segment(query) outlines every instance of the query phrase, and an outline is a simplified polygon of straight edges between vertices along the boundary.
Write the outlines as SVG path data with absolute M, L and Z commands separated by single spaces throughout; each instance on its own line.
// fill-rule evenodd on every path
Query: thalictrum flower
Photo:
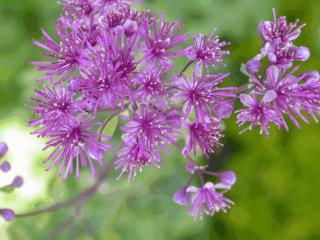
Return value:
M 158 19 L 155 14 L 150 17 L 146 18 L 143 22 L 143 35 L 145 43 L 143 49 L 145 60 L 160 64 L 163 68 L 172 68 L 173 66 L 172 58 L 185 54 L 185 50 L 174 50 L 174 48 L 180 45 L 188 39 L 188 34 L 181 34 L 183 26 L 180 24 L 180 20 L 177 20 L 172 23 L 165 21 L 162 13 Z
M 56 77 L 59 77 L 58 82 L 62 82 L 66 80 L 71 74 L 74 69 L 78 68 L 87 64 L 87 58 L 84 49 L 86 42 L 84 41 L 80 41 L 78 34 L 78 29 L 76 25 L 70 25 L 65 18 L 60 18 L 56 24 L 56 32 L 59 38 L 59 43 L 55 42 L 48 34 L 43 28 L 42 33 L 44 37 L 44 43 L 39 42 L 34 40 L 33 43 L 37 46 L 47 51 L 43 55 L 53 60 L 50 61 L 36 62 L 32 62 L 32 64 L 38 66 L 38 70 L 47 72 L 46 76 L 39 79 L 40 81 L 45 80 L 50 80 Z
M 54 148 L 53 152 L 50 155 L 45 161 L 44 163 L 51 162 L 47 170 L 49 170 L 55 166 L 60 164 L 59 171 L 60 176 L 64 170 L 63 178 L 67 179 L 68 175 L 72 174 L 75 167 L 76 174 L 76 178 L 79 178 L 80 174 L 80 167 L 85 168 L 89 163 L 92 174 L 96 176 L 96 170 L 94 162 L 98 162 L 99 165 L 103 165 L 103 157 L 105 152 L 111 150 L 111 146 L 103 142 L 107 139 L 107 136 L 95 134 L 95 133 L 91 131 L 91 124 L 88 122 L 79 122 L 81 120 L 73 119 L 48 135 L 52 138 L 47 143 L 45 149 Z
M 234 92 L 237 88 L 231 87 L 218 88 L 218 85 L 223 82 L 224 78 L 230 74 L 227 73 L 223 74 L 208 75 L 201 77 L 194 75 L 189 78 L 184 76 L 176 80 L 174 86 L 179 90 L 175 97 L 182 100 L 184 104 L 183 111 L 185 116 L 188 117 L 193 110 L 197 121 L 203 121 L 211 115 L 212 107 L 213 104 L 217 103 L 225 98 L 232 98 L 236 97 Z
M 189 132 L 186 140 L 186 144 L 183 150 L 183 154 L 186 156 L 192 153 L 197 154 L 197 148 L 199 147 L 203 154 L 207 157 L 212 153 L 219 147 L 224 146 L 220 142 L 221 137 L 222 137 L 220 125 L 221 123 L 216 120 L 212 119 L 206 122 L 197 122 L 188 124 L 188 128 Z
M 243 105 L 247 107 L 247 109 L 240 110 L 236 111 L 237 115 L 237 123 L 241 126 L 248 122 L 251 124 L 241 132 L 250 130 L 255 126 L 260 126 L 261 128 L 260 134 L 264 133 L 269 136 L 269 125 L 273 122 L 276 126 L 280 127 L 281 121 L 276 111 L 271 108 L 271 103 L 277 96 L 275 91 L 269 90 L 264 96 L 260 102 L 257 95 L 253 97 L 249 95 L 245 94 L 241 94 L 240 99 Z
M 223 57 L 230 54 L 230 52 L 222 49 L 231 43 L 223 41 L 221 43 L 216 33 L 215 29 L 212 34 L 208 36 L 202 34 L 198 34 L 194 36 L 194 45 L 187 49 L 187 55 L 190 61 L 196 61 L 197 66 L 195 67 L 201 69 L 203 65 L 205 68 L 214 67 L 219 64 L 222 64 L 223 60 Z
M 222 193 L 216 191 L 217 187 L 211 182 L 207 182 L 202 188 L 198 188 L 193 186 L 188 187 L 187 192 L 190 193 L 194 193 L 191 202 L 188 212 L 196 219 L 202 219 L 205 214 L 212 216 L 221 210 L 224 212 L 233 205 L 233 201 L 230 200 L 224 197 Z

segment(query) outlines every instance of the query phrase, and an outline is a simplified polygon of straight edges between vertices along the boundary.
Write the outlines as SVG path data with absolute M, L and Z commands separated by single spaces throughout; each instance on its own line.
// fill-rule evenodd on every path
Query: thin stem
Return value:
M 185 158 L 191 162 L 194 162 L 192 163 L 197 164 L 195 160 L 193 160 L 190 156 L 186 155 L 188 156 L 184 156 Z M 181 150 L 177 143 L 173 143 L 173 145 L 176 149 L 177 151 L 181 152 Z
M 202 174 L 203 173 L 207 175 L 218 177 L 219 175 L 216 173 L 206 170 L 202 170 Z
M 197 173 L 199 177 L 201 184 L 204 185 L 205 183 L 204 176 L 203 178 L 202 172 L 198 171 Z
M 120 109 L 118 110 L 112 114 L 107 118 L 104 121 L 98 133 L 99 137 L 99 141 L 101 141 L 102 136 L 101 136 L 108 123 L 115 117 L 123 111 Z
M 196 61 L 194 60 L 193 60 L 188 63 L 186 65 L 181 71 L 179 75 L 181 77 L 186 70 Z
M 64 201 L 59 202 L 45 208 L 38 210 L 30 212 L 19 214 L 16 215 L 17 218 L 30 217 L 48 213 L 58 210 L 66 208 L 73 207 L 87 203 L 94 195 L 98 190 L 100 186 L 108 176 L 112 169 L 112 167 L 116 159 L 116 158 L 115 154 L 114 156 L 109 162 L 107 166 L 99 172 L 96 181 L 89 187 L 72 198 Z

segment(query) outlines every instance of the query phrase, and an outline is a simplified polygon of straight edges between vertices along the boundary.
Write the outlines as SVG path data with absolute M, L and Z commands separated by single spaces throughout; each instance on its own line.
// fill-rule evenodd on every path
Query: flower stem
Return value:
M 193 60 L 188 63 L 186 65 L 181 71 L 179 75 L 181 77 L 186 70 L 196 61 L 194 60 Z

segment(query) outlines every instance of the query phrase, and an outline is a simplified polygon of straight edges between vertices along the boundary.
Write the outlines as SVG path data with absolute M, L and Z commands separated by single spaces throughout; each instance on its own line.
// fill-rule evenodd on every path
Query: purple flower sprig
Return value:
M 44 150 L 52 150 L 44 162 L 48 164 L 47 171 L 58 166 L 58 173 L 65 180 L 74 173 L 76 178 L 80 177 L 81 170 L 88 167 L 94 176 L 104 163 L 104 154 L 115 149 L 110 143 L 113 137 L 104 135 L 104 130 L 112 119 L 119 116 L 126 122 L 118 129 L 122 131 L 120 147 L 116 154 L 115 168 L 120 170 L 119 178 L 127 173 L 130 181 L 146 166 L 160 166 L 162 159 L 161 153 L 168 150 L 180 139 L 187 139 L 184 148 L 180 150 L 187 160 L 193 154 L 203 153 L 207 158 L 221 146 L 223 119 L 230 117 L 233 110 L 233 103 L 237 97 L 237 87 L 220 87 L 230 74 L 226 72 L 221 72 L 216 68 L 223 65 L 223 58 L 231 53 L 225 49 L 230 43 L 220 40 L 215 29 L 211 35 L 196 34 L 189 46 L 185 47 L 190 35 L 183 32 L 182 20 L 168 21 L 163 12 L 159 16 L 149 11 L 137 11 L 132 2 L 123 0 L 109 1 L 66 0 L 59 3 L 64 10 L 56 23 L 56 34 L 59 40 L 55 40 L 43 29 L 44 42 L 34 41 L 35 45 L 43 49 L 48 60 L 43 62 L 33 62 L 45 76 L 39 79 L 43 86 L 35 91 L 35 96 L 31 98 L 35 104 L 31 108 L 36 117 L 28 123 L 35 128 L 33 134 L 48 139 Z M 177 68 L 175 62 L 178 57 L 183 57 L 188 61 L 182 71 Z M 219 186 L 214 187 L 207 185 L 211 192 Z M 189 76 L 186 72 L 187 68 L 193 73 Z
M 18 176 L 14 178 L 14 179 L 11 183 L 11 184 L 4 186 L 0 187 L 0 192 L 3 193 L 9 193 L 22 186 L 23 184 L 23 178 L 19 176 Z M 12 209 L 6 208 L 0 208 L 0 216 L 6 221 L 11 221 L 15 218 L 16 214 L 15 213 Z M 2 161 L 4 162 L 0 162 L 0 171 L 4 173 L 8 173 L 11 169 L 11 165 L 6 161 Z M 0 142 L 0 160 L 4 157 L 8 150 L 8 147 L 6 143 L 2 142 Z
M 237 111 L 237 121 L 239 125 L 250 124 L 243 131 L 250 130 L 255 126 L 260 126 L 261 130 L 261 134 L 269 135 L 269 128 L 272 123 L 278 128 L 283 128 L 289 130 L 287 119 L 289 119 L 296 127 L 301 128 L 300 120 L 308 124 L 310 118 L 314 119 L 316 122 L 320 112 L 320 75 L 318 71 L 310 71 L 298 74 L 299 66 L 293 67 L 294 63 L 308 60 L 310 56 L 310 52 L 308 48 L 303 46 L 297 46 L 293 43 L 299 36 L 304 25 L 298 25 L 298 20 L 293 23 L 288 23 L 285 16 L 277 18 L 274 9 L 274 21 L 264 21 L 259 24 L 259 33 L 264 45 L 260 53 L 246 64 L 246 68 L 252 88 L 248 93 L 239 95 L 241 102 L 246 108 Z M 261 61 L 266 58 L 269 66 L 262 68 Z
M 192 159 L 188 159 L 191 160 L 186 164 L 186 169 L 191 175 L 190 179 L 187 184 L 182 187 L 174 194 L 173 199 L 176 203 L 183 206 L 185 205 L 189 205 L 188 212 L 196 219 L 202 220 L 205 214 L 212 216 L 221 211 L 226 212 L 228 208 L 235 204 L 234 202 L 225 197 L 224 194 L 229 191 L 236 181 L 236 177 L 235 173 L 231 171 L 227 171 L 219 173 L 206 170 L 206 166 L 198 166 Z M 215 177 L 218 183 L 209 182 L 211 181 L 205 182 L 204 175 Z M 192 185 L 192 181 L 193 181 L 195 177 L 198 177 L 202 186 L 198 187 Z
M 119 178 L 128 173 L 128 180 L 133 180 L 142 169 L 151 166 L 160 167 L 162 160 L 162 153 L 167 152 L 181 139 L 186 142 L 180 150 L 188 165 L 187 171 L 192 175 L 191 179 L 175 196 L 176 203 L 185 204 L 190 202 L 189 212 L 196 218 L 202 218 L 204 214 L 213 215 L 220 210 L 225 211 L 234 203 L 222 195 L 232 187 L 236 180 L 235 174 L 231 171 L 216 173 L 199 166 L 192 160 L 192 156 L 204 155 L 208 160 L 217 149 L 222 147 L 224 120 L 230 117 L 234 111 L 234 102 L 239 98 L 245 108 L 236 111 L 238 125 L 248 125 L 243 131 L 249 130 L 259 125 L 262 133 L 269 134 L 270 123 L 289 129 L 285 120 L 285 114 L 299 127 L 297 117 L 308 123 L 308 116 L 316 119 L 320 111 L 320 75 L 316 70 L 297 75 L 298 68 L 293 66 L 294 61 L 306 61 L 311 54 L 305 46 L 296 46 L 294 42 L 300 34 L 303 25 L 287 22 L 285 17 L 277 18 L 274 13 L 274 22 L 265 21 L 260 24 L 259 30 L 263 43 L 263 47 L 260 53 L 245 65 L 250 81 L 250 88 L 246 85 L 239 88 L 225 85 L 230 74 L 217 67 L 224 67 L 224 57 L 231 53 L 226 49 L 231 43 L 219 39 L 216 29 L 211 35 L 196 34 L 188 47 L 189 34 L 184 32 L 182 20 L 167 21 L 164 12 L 159 15 L 147 10 L 136 10 L 134 1 L 118 0 L 100 0 L 96 1 L 82 0 L 65 0 L 60 2 L 63 12 L 56 22 L 56 40 L 42 29 L 43 41 L 34 41 L 34 44 L 42 49 L 47 60 L 33 63 L 45 76 L 39 79 L 42 84 L 41 89 L 35 89 L 34 104 L 31 108 L 35 118 L 28 123 L 35 128 L 33 135 L 48 139 L 44 150 L 52 149 L 44 163 L 48 164 L 47 171 L 58 166 L 58 173 L 66 181 L 72 174 L 78 179 L 85 168 L 89 168 L 92 174 L 96 176 L 105 163 L 104 154 L 115 149 L 111 142 L 120 142 L 114 162 L 115 168 L 120 170 Z M 113 141 L 116 136 L 106 136 L 105 131 L 117 116 L 123 120 L 115 124 L 121 134 L 121 141 Z M 185 67 L 181 70 L 175 65 L 178 57 L 186 60 Z M 217 179 L 216 183 L 204 181 L 204 174 Z M 196 188 L 192 182 L 195 177 L 200 178 L 201 186 Z M 261 69 L 263 59 L 269 63 L 267 68 Z

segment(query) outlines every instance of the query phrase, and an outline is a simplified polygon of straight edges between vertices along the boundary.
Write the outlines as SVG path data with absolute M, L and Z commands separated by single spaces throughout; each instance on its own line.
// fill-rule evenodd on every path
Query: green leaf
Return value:
M 0 190 L 2 192 L 9 193 L 13 192 L 15 188 L 10 185 L 6 185 L 8 186 L 1 187 Z
M 103 134 L 110 136 L 114 136 L 113 135 L 118 125 L 119 119 L 119 117 L 117 116 L 115 117 L 113 117 L 106 126 L 103 132 Z

